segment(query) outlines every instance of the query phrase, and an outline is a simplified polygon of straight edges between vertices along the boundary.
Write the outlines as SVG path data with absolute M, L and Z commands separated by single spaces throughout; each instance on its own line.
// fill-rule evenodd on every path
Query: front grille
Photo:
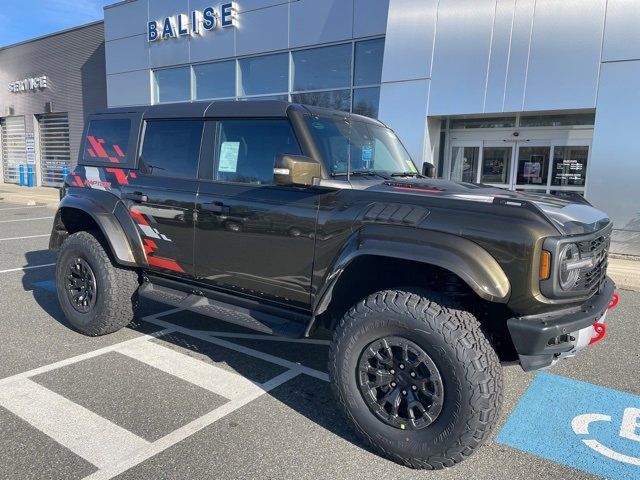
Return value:
M 582 241 L 577 244 L 582 258 L 594 257 L 594 265 L 580 271 L 578 281 L 574 290 L 589 291 L 591 294 L 598 290 L 605 281 L 608 262 L 608 256 L 611 232 L 605 233 L 598 232 L 593 239 Z

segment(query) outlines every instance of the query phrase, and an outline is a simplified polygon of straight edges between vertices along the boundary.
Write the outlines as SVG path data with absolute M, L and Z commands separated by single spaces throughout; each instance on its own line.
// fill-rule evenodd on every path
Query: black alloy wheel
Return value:
M 95 306 L 97 297 L 96 280 L 94 272 L 88 262 L 82 258 L 76 257 L 68 262 L 66 273 L 66 282 L 65 289 L 70 302 L 74 309 L 81 313 L 89 313 Z
M 379 339 L 369 344 L 361 354 L 357 371 L 359 389 L 369 409 L 383 422 L 395 428 L 417 430 L 428 427 L 437 419 L 443 408 L 444 392 L 442 377 L 430 356 L 417 344 L 405 338 L 392 336 Z

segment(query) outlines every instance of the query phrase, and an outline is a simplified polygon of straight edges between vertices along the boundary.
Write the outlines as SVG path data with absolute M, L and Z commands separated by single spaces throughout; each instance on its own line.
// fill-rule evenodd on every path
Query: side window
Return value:
M 202 133 L 204 122 L 200 120 L 179 120 L 171 121 L 159 120 L 157 121 L 148 121 L 146 125 L 140 161 L 140 169 L 145 173 L 157 176 L 178 178 L 195 179 L 197 175 Z
M 98 163 L 102 162 L 110 164 L 128 164 L 127 152 L 131 127 L 131 119 L 115 119 L 92 120 L 89 125 L 86 138 L 84 143 L 83 158 L 83 162 L 94 163 Z
M 273 171 L 276 158 L 279 153 L 294 154 L 301 154 L 300 149 L 289 121 L 284 119 L 249 119 L 245 120 L 222 120 L 218 122 L 216 153 L 217 162 L 215 178 L 224 181 L 257 184 L 273 184 Z

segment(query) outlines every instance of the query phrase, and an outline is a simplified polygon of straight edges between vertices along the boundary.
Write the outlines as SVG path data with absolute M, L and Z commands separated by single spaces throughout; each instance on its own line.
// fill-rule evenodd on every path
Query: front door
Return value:
M 285 119 L 234 119 L 218 121 L 215 130 L 215 158 L 210 178 L 201 180 L 198 194 L 195 251 L 196 272 L 199 279 L 215 288 L 240 292 L 252 296 L 295 305 L 304 308 L 309 307 L 319 189 L 313 188 L 273 185 L 273 169 L 276 156 L 280 153 L 301 154 L 300 149 L 289 121 Z

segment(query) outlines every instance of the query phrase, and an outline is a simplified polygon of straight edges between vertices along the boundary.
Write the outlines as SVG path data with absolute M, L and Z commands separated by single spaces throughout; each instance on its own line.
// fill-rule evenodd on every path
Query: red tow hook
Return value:
M 594 336 L 589 340 L 589 345 L 592 345 L 600 341 L 606 337 L 607 327 L 605 323 L 597 322 L 593 324 Z
M 619 296 L 618 294 L 614 292 L 612 295 L 612 297 L 608 306 L 608 310 L 611 310 L 617 306 L 619 302 Z

